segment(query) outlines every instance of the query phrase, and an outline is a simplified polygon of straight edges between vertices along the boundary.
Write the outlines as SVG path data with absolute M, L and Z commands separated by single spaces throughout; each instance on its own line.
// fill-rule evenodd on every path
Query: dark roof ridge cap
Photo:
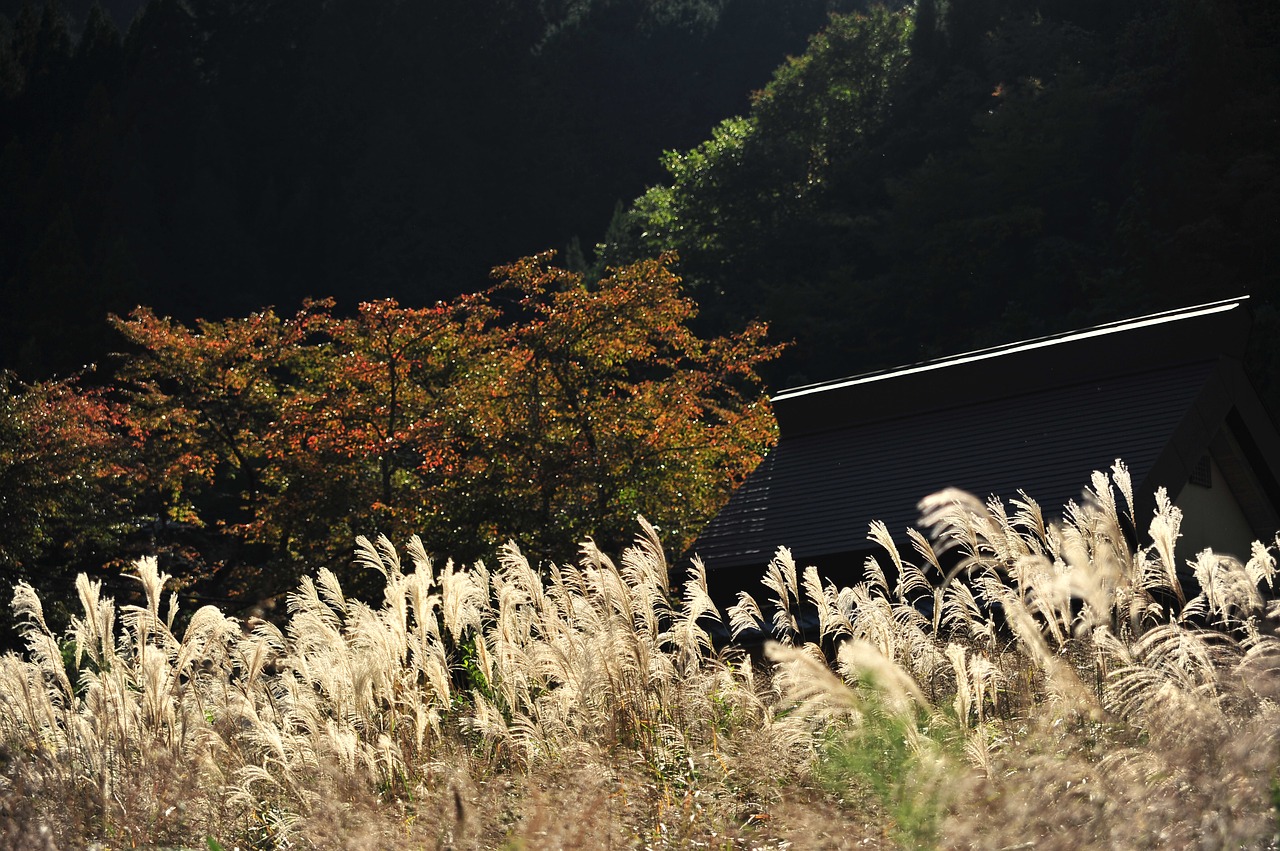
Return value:
M 874 384 L 878 382 L 1055 346 L 1224 312 L 1243 306 L 1250 296 L 1242 296 L 1110 322 L 1088 328 L 1019 341 L 908 365 L 822 382 L 785 389 L 771 397 L 773 404 L 825 392 Z

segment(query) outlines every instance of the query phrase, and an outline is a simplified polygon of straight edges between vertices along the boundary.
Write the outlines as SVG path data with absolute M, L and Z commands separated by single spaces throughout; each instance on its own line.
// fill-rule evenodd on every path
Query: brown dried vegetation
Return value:
M 8 847 L 487 848 L 1265 847 L 1276 839 L 1278 640 L 1268 627 L 1274 551 L 1257 544 L 1247 564 L 1205 553 L 1191 559 L 1201 593 L 1185 594 L 1174 559 L 1180 513 L 1162 494 L 1148 531 L 1152 544 L 1133 552 L 1122 530 L 1134 522 L 1128 474 L 1119 463 L 1054 525 L 1025 494 L 1007 507 L 948 491 L 923 502 L 925 534 L 909 532 L 914 561 L 904 557 L 883 525 L 870 530 L 886 557 L 867 562 L 864 583 L 839 589 L 780 550 L 766 572 L 764 606 L 747 593 L 722 614 L 707 593 L 705 570 L 696 562 L 675 590 L 655 533 L 649 525 L 616 563 L 588 542 L 577 565 L 536 569 L 511 545 L 494 566 L 433 565 L 416 538 L 402 555 L 386 540 L 358 542 L 357 561 L 386 580 L 380 607 L 349 599 L 330 571 L 305 579 L 288 600 L 288 623 L 240 622 L 209 606 L 181 619 L 154 559 L 138 562 L 139 604 L 118 606 L 83 576 L 76 585 L 81 611 L 64 642 L 46 627 L 40 599 L 26 584 L 14 592 L 28 652 L 0 658 L 0 842 Z M 718 621 L 734 634 L 769 634 L 765 667 L 736 651 L 717 651 L 708 630 Z

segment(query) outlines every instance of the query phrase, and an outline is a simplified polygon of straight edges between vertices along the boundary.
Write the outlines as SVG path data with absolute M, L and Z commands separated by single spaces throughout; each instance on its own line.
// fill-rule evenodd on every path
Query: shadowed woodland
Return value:
M 121 347 L 104 320 L 141 304 L 186 321 L 243 314 L 270 305 L 290 312 L 305 297 L 335 297 L 343 310 L 382 296 L 421 306 L 481 288 L 491 267 L 554 247 L 579 272 L 675 250 L 709 332 L 720 334 L 762 317 L 795 346 L 769 374 L 780 385 L 820 379 L 1219 296 L 1254 293 L 1269 324 L 1276 285 L 1271 238 L 1280 214 L 1276 177 L 1277 11 L 1265 0 L 1123 0 L 1119 2 L 928 1 L 858 19 L 863 4 L 833 0 L 603 0 L 570 3 L 155 0 L 124 21 L 95 6 L 9 2 L 0 29 L 0 235 L 0 364 L 31 380 L 66 374 Z

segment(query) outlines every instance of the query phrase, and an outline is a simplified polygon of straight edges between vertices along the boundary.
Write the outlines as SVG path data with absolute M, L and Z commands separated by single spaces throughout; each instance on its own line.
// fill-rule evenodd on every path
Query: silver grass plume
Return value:
M 863 705 L 857 694 L 826 665 L 820 655 L 778 642 L 766 642 L 765 655 L 775 666 L 775 686 L 781 694 L 782 706 L 794 708 L 793 715 L 799 720 L 810 718 L 860 717 Z
M 84 616 L 72 616 L 70 623 L 75 646 L 75 665 L 79 669 L 86 654 L 98 668 L 111 666 L 115 658 L 115 609 L 113 601 L 101 599 L 102 582 L 90 580 L 86 574 L 78 574 L 75 585 Z
M 42 604 L 34 588 L 26 582 L 20 582 L 15 586 L 11 609 L 18 620 L 25 621 L 20 627 L 20 632 L 28 648 L 28 652 L 42 673 L 57 684 L 59 693 L 55 699 L 62 705 L 69 705 L 73 698 L 74 691 L 62 663 L 60 648 L 45 619 Z
M 882 595 L 889 594 L 889 585 L 880 562 L 873 556 L 867 556 L 863 564 L 863 574 L 866 578 L 864 584 L 875 589 Z
M 700 668 L 702 660 L 711 654 L 712 646 L 711 637 L 698 621 L 705 617 L 718 622 L 722 620 L 720 612 L 714 604 L 708 592 L 705 564 L 695 556 L 690 569 L 689 578 L 684 582 L 682 606 L 675 618 L 672 628 L 674 642 L 677 652 L 677 665 L 685 675 Z
M 803 569 L 801 584 L 810 603 L 817 610 L 819 621 L 819 635 L 822 642 L 839 634 L 839 614 L 834 586 L 824 587 L 816 566 L 809 565 Z M 733 635 L 736 641 L 737 630 Z
M 727 609 L 732 640 L 736 641 L 744 634 L 751 632 L 763 633 L 765 626 L 765 619 L 758 604 L 749 592 L 741 589 L 737 595 L 737 602 Z
M 985 590 L 993 601 L 999 602 L 1003 609 L 1008 623 L 1018 640 L 1019 647 L 1043 672 L 1050 695 L 1060 701 L 1068 712 L 1095 717 L 1100 716 L 1100 708 L 1093 694 L 1083 685 L 1074 669 L 1050 648 L 1036 620 L 1019 593 L 993 580 L 986 584 Z
M 1177 576 L 1176 544 L 1182 520 L 1182 511 L 1171 503 L 1165 488 L 1159 487 L 1155 494 L 1157 508 L 1148 528 L 1148 534 L 1152 541 L 1152 547 L 1159 558 L 1153 562 L 1148 561 L 1143 574 L 1143 582 L 1148 589 L 1164 587 L 1173 592 L 1181 605 L 1185 605 L 1186 597 Z
M 1199 553 L 1193 566 L 1195 577 L 1202 591 L 1187 604 L 1183 613 L 1184 619 L 1198 615 L 1205 615 L 1225 626 L 1236 624 L 1255 625 L 1263 613 L 1264 603 L 1253 574 L 1233 558 L 1218 555 L 1207 549 Z
M 634 612 L 648 634 L 657 635 L 659 621 L 672 614 L 668 565 L 655 528 L 642 518 L 638 517 L 642 532 L 636 536 L 632 545 L 625 549 L 621 557 L 621 568 L 616 568 L 632 592 Z M 601 569 L 615 570 L 611 561 L 601 555 L 599 562 Z
M 928 530 L 936 552 L 941 555 L 956 548 L 961 553 L 957 564 L 943 581 L 944 585 L 956 576 L 984 565 L 982 559 L 993 555 L 991 547 L 985 543 L 1004 533 L 993 526 L 986 505 L 971 494 L 956 488 L 948 488 L 926 497 L 919 504 L 922 525 Z
M 794 643 L 799 634 L 799 626 L 791 603 L 799 601 L 796 566 L 789 549 L 785 547 L 779 547 L 767 567 L 762 583 L 774 593 L 768 600 L 772 605 L 772 631 L 775 638 L 782 643 L 790 645 Z
M 647 581 L 654 581 L 664 594 L 670 596 L 669 578 L 666 560 L 656 528 L 642 516 L 637 515 L 637 520 L 642 532 L 635 537 L 633 546 L 624 551 L 623 558 L 624 576 L 627 568 L 633 570 L 639 575 L 644 575 Z M 633 586 L 640 583 L 632 581 Z
M 1258 541 L 1254 541 L 1251 545 L 1250 557 L 1245 567 L 1251 582 L 1256 586 L 1266 585 L 1268 589 L 1274 589 L 1277 570 L 1277 563 L 1269 548 Z
M 994 646 L 997 635 L 997 626 L 989 610 L 982 607 L 969 586 L 965 583 L 953 582 L 945 587 L 941 610 L 940 626 L 950 634 L 961 635 L 989 647 Z
M 842 644 L 837 655 L 837 668 L 847 682 L 858 682 L 868 678 L 870 685 L 880 693 L 886 707 L 896 714 L 908 714 L 918 708 L 928 707 L 928 702 L 918 684 L 912 676 L 870 642 L 854 640 Z

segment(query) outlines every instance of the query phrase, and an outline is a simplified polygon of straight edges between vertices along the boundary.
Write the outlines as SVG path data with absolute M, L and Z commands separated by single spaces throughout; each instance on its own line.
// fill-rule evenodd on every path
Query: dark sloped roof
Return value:
M 1238 367 L 1248 321 L 1238 300 L 1157 315 L 886 372 L 783 392 L 773 399 L 781 432 L 779 443 L 700 536 L 693 549 L 712 569 L 764 565 L 781 544 L 803 560 L 868 551 L 868 524 L 881 519 L 897 534 L 916 522 L 919 499 L 949 486 L 1008 499 L 1023 489 L 1050 514 L 1080 495 L 1093 470 L 1106 470 L 1118 457 L 1128 464 L 1137 494 L 1147 497 L 1162 483 L 1175 496 L 1229 414 L 1243 412 L 1261 432 L 1263 453 L 1275 456 L 1275 433 Z

